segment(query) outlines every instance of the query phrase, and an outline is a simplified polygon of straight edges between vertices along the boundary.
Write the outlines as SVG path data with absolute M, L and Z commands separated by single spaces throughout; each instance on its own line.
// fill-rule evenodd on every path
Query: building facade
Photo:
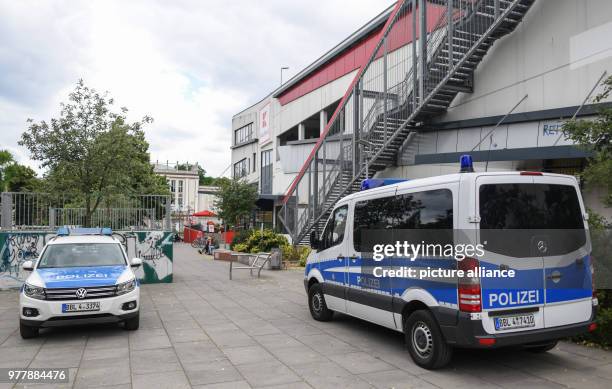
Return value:
M 171 195 L 172 211 L 179 213 L 190 214 L 199 210 L 199 185 L 198 164 L 167 164 L 154 163 L 154 172 L 159 175 L 163 176 L 167 179 Z
M 536 0 L 512 32 L 496 40 L 488 50 L 470 76 L 470 89 L 459 92 L 447 108 L 415 131 L 416 135 L 403 143 L 395 161 L 376 173 L 380 177 L 417 178 L 456 172 L 459 155 L 467 153 L 473 154 L 476 170 L 535 170 L 579 175 L 587 161 L 588 153 L 564 138 L 561 131 L 563 123 L 574 116 L 581 118 L 595 117 L 599 106 L 586 97 L 598 94 L 604 73 L 612 74 L 612 40 L 607 38 L 612 32 L 612 2 L 604 0 Z M 232 125 L 232 152 L 233 174 L 259 187 L 261 208 L 272 213 L 275 224 L 285 194 L 304 165 L 339 104 L 379 37 L 379 33 L 392 11 L 392 7 L 383 12 L 279 88 L 254 105 L 233 116 Z M 391 42 L 384 59 L 375 57 L 371 66 L 386 66 L 391 85 L 398 84 L 409 71 L 413 43 L 409 33 Z M 587 206 L 604 216 L 612 217 L 612 212 L 601 205 L 597 188 L 583 188 Z M 427 4 L 427 27 L 444 9 L 436 1 Z M 329 148 L 351 138 L 352 130 L 345 130 L 341 135 L 327 141 Z M 301 196 L 299 206 L 307 208 L 308 196 Z M 437 32 L 428 30 L 431 37 Z

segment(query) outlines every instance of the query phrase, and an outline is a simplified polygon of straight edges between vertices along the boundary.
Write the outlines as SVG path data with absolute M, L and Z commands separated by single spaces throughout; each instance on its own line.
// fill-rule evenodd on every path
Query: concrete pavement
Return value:
M 141 326 L 138 331 L 128 332 L 114 326 L 68 328 L 43 331 L 37 340 L 21 340 L 18 330 L 17 291 L 0 292 L 0 367 L 70 367 L 70 382 L 59 387 L 180 388 L 386 388 L 505 387 L 509 388 L 550 387 L 609 388 L 612 382 L 612 353 L 563 342 L 551 353 L 533 354 L 519 350 L 494 350 L 488 351 L 458 350 L 450 367 L 433 372 L 416 367 L 404 348 L 402 334 L 343 315 L 337 315 L 331 323 L 319 323 L 310 318 L 300 271 L 263 271 L 261 279 L 250 277 L 248 271 L 235 271 L 233 281 L 228 281 L 228 263 L 215 262 L 200 255 L 191 246 L 176 244 L 174 259 L 174 284 L 144 285 L 142 289 Z M 0 383 L 0 388 L 14 386 Z

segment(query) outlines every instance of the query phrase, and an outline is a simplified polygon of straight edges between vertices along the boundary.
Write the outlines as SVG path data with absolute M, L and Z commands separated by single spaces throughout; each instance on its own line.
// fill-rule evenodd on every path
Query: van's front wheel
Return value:
M 423 310 L 416 310 L 405 320 L 404 331 L 407 345 L 411 356 L 415 363 L 420 366 L 427 369 L 435 369 L 443 367 L 450 362 L 453 350 L 451 346 L 446 343 L 435 319 L 429 311 Z
M 313 318 L 318 321 L 330 321 L 333 316 L 333 311 L 327 308 L 327 307 L 320 283 L 315 283 L 309 288 L 308 293 L 308 300 L 310 312 Z

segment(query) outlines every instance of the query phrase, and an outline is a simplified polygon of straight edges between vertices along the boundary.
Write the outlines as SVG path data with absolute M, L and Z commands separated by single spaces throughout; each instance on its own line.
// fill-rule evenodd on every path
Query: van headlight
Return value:
M 25 283 L 23 288 L 25 295 L 31 298 L 39 299 L 43 300 L 47 298 L 46 297 L 45 288 L 34 286 L 27 283 Z
M 117 285 L 117 295 L 120 295 L 128 293 L 134 290 L 136 285 L 136 281 L 137 280 L 133 279 L 131 280 Z

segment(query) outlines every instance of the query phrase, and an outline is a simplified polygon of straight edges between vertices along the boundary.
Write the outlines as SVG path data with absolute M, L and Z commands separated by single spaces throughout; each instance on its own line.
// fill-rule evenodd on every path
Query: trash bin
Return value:
M 282 259 L 282 250 L 279 248 L 272 248 L 271 251 L 271 255 L 269 263 L 269 268 L 272 269 L 276 270 L 281 269 Z

